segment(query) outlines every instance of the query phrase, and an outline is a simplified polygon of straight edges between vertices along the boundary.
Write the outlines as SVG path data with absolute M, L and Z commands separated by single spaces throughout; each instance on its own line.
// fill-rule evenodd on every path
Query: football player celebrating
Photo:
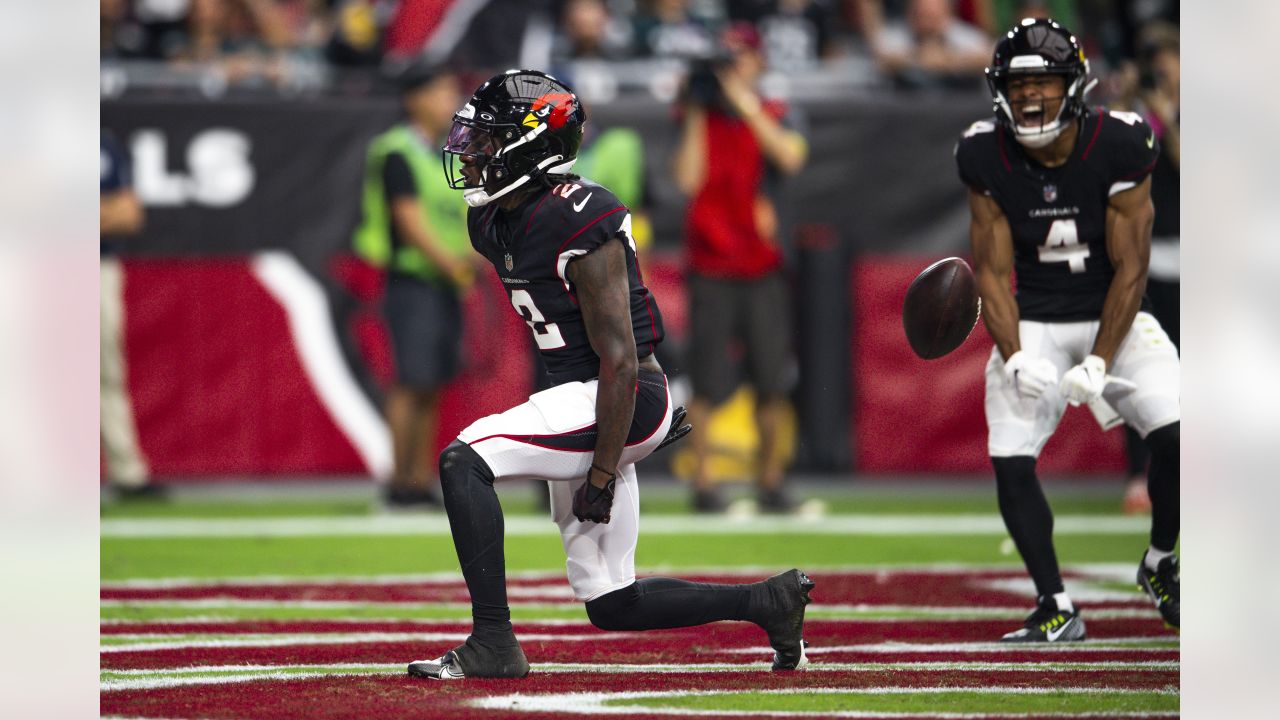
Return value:
M 757 583 L 733 585 L 695 583 L 671 578 L 635 579 L 634 560 L 638 537 L 639 503 L 635 463 L 689 431 L 682 408 L 672 411 L 666 377 L 652 352 L 663 339 L 662 315 L 639 272 L 629 210 L 606 188 L 570 173 L 581 142 L 586 113 L 571 88 L 538 71 L 511 70 L 484 83 L 458 113 L 443 152 L 451 185 L 462 190 L 469 205 L 468 225 L 472 246 L 493 264 L 514 309 L 528 324 L 554 387 L 532 395 L 526 403 L 470 424 L 440 455 L 441 489 L 458 558 L 472 602 L 473 630 L 465 642 L 438 659 L 409 664 L 409 675 L 434 679 L 524 677 L 530 667 L 512 629 L 506 591 L 503 514 L 493 484 L 500 481 L 538 479 L 551 481 L 551 513 L 560 530 L 567 559 L 568 580 L 592 623 L 605 630 L 637 630 L 691 626 L 719 620 L 745 620 L 763 627 L 775 652 L 772 668 L 787 671 L 805 665 L 802 621 L 813 583 L 796 569 Z
M 1144 292 L 1153 218 L 1149 175 L 1159 153 L 1152 130 L 1137 115 L 1086 108 L 1088 65 L 1073 34 L 1050 19 L 1025 19 L 998 42 L 986 77 L 995 103 L 996 119 L 974 123 L 955 147 L 960 176 L 970 190 L 972 250 L 985 323 L 996 344 L 986 368 L 985 409 L 1001 514 L 1035 584 L 1039 601 L 1022 628 L 1003 636 L 1011 642 L 1052 642 L 1084 639 L 1085 624 L 1064 589 L 1052 540 L 1053 518 L 1035 472 L 1036 460 L 1069 404 L 1089 404 L 1099 418 L 1119 416 L 1142 436 L 1152 452 L 1148 482 L 1153 508 L 1150 544 L 1139 565 L 1138 580 L 1170 627 L 1179 626 L 1179 573 L 1175 547 L 1179 531 L 1179 363 L 1176 350 L 1150 311 Z M 1011 290 L 1010 275 L 1016 270 L 1017 294 Z

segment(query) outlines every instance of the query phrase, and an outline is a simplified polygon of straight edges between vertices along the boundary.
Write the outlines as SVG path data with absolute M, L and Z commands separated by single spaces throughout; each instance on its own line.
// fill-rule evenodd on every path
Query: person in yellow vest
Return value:
M 388 506 L 439 505 L 434 445 L 441 387 L 459 372 L 463 329 L 460 296 L 468 290 L 475 275 L 466 223 L 466 205 L 460 194 L 451 191 L 444 177 L 440 149 L 451 126 L 453 110 L 460 104 L 458 77 L 441 68 L 414 67 L 402 76 L 401 96 L 406 119 L 372 140 L 367 154 L 363 192 L 363 221 L 354 238 L 355 253 L 386 272 L 384 311 L 390 333 L 397 378 L 388 392 L 384 410 L 393 440 L 394 474 L 383 490 Z

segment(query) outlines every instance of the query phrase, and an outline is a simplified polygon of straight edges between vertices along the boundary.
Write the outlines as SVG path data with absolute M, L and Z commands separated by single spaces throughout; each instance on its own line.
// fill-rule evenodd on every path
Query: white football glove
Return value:
M 1101 396 L 1107 382 L 1106 369 L 1106 363 L 1102 358 L 1095 355 L 1090 355 L 1081 363 L 1071 368 L 1063 375 L 1060 385 L 1060 391 L 1072 406 L 1077 406 L 1094 401 Z
M 1056 366 L 1046 358 L 1033 358 L 1018 350 L 1004 362 L 1004 376 L 1021 397 L 1034 400 L 1040 398 L 1047 389 L 1058 383 L 1058 374 Z

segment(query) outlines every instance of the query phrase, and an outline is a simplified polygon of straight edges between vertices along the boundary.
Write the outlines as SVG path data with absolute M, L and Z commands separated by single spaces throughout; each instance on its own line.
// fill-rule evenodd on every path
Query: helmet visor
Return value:
M 443 148 L 446 174 L 452 189 L 483 187 L 485 179 L 485 167 L 493 157 L 498 147 L 491 134 L 456 118 Z

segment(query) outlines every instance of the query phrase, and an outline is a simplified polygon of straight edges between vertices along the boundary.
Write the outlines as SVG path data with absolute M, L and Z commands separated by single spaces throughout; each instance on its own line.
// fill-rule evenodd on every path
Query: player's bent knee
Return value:
M 638 589 L 636 584 L 632 583 L 626 587 L 606 594 L 585 603 L 588 618 L 595 627 L 608 631 L 624 630 L 629 628 L 628 618 L 630 610 L 638 597 Z
M 447 492 L 450 486 L 462 483 L 474 477 L 491 485 L 494 481 L 494 474 L 482 457 L 470 446 L 456 439 L 440 453 L 439 460 L 439 468 L 441 487 Z

